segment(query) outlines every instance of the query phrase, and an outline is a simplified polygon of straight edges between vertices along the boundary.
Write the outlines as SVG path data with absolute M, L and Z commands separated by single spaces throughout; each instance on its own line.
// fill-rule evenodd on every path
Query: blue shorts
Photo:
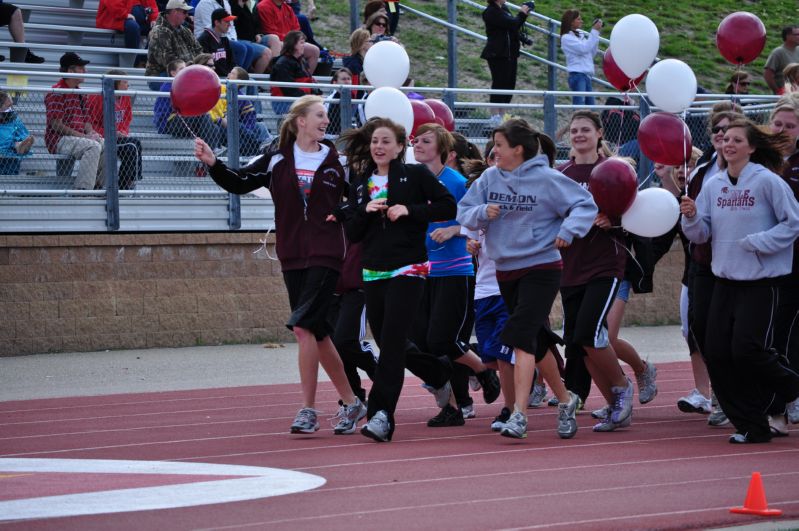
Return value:
M 496 360 L 501 360 L 511 363 L 513 362 L 513 349 L 507 347 L 500 342 L 499 337 L 509 316 L 503 300 L 500 294 L 488 297 L 474 300 L 475 323 L 474 327 L 478 342 L 480 359 L 484 362 L 490 362 Z
M 265 46 L 249 41 L 241 40 L 234 41 L 230 41 L 235 63 L 248 71 L 252 65 L 263 53 L 266 48 Z
M 629 301 L 631 288 L 631 283 L 627 280 L 622 280 L 619 286 L 618 290 L 616 294 L 616 298 L 621 300 L 625 302 L 625 303 Z

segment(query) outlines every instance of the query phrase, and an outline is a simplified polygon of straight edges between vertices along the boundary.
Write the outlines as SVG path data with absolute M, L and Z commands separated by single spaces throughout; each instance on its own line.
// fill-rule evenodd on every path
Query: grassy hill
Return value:
M 730 76 L 736 67 L 726 62 L 716 49 L 714 37 L 717 26 L 725 16 L 735 11 L 746 10 L 759 16 L 767 28 L 767 44 L 760 57 L 744 68 L 753 75 L 752 93 L 769 93 L 762 79 L 762 71 L 768 52 L 782 43 L 780 29 L 790 23 L 799 24 L 799 2 L 795 0 L 635 0 L 575 0 L 568 2 L 539 0 L 535 11 L 558 20 L 565 9 L 572 8 L 580 9 L 587 23 L 598 16 L 606 22 L 602 35 L 608 39 L 614 23 L 627 14 L 640 13 L 652 19 L 659 29 L 661 42 L 659 57 L 680 59 L 692 67 L 701 85 L 713 92 L 723 92 Z M 447 86 L 446 30 L 413 14 L 403 13 L 396 35 L 406 47 L 411 59 L 411 74 L 417 81 L 417 86 Z M 349 0 L 318 0 L 319 19 L 313 23 L 318 41 L 335 51 L 348 52 Z M 485 62 L 479 58 L 482 42 L 462 34 L 458 40 L 459 86 L 463 88 L 482 88 L 491 83 Z M 517 89 L 546 89 L 546 68 L 533 60 L 521 58 Z M 484 35 L 484 28 L 479 9 L 459 3 L 458 24 Z M 446 20 L 446 2 L 442 0 L 401 0 L 403 4 Z M 546 43 L 543 34 L 530 32 L 536 43 L 527 49 L 531 52 L 546 58 Z M 566 90 L 566 74 L 558 76 L 560 88 Z M 559 53 L 559 63 L 564 64 L 563 56 Z M 597 71 L 601 74 L 601 66 L 597 62 Z

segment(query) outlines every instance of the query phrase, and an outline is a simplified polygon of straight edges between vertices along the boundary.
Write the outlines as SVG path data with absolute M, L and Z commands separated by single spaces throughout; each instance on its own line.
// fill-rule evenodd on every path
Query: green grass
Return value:
M 627 14 L 640 13 L 649 17 L 658 27 L 661 39 L 659 57 L 680 59 L 692 67 L 701 86 L 713 92 L 723 92 L 730 75 L 737 69 L 722 58 L 715 46 L 715 32 L 723 17 L 735 11 L 743 10 L 752 12 L 762 20 L 767 29 L 767 45 L 757 60 L 744 67 L 753 77 L 752 93 L 769 93 L 761 76 L 768 52 L 782 43 L 780 32 L 784 25 L 799 22 L 799 2 L 795 0 L 640 0 L 634 1 L 612 0 L 576 0 L 565 2 L 541 0 L 537 4 L 537 12 L 559 20 L 564 9 L 579 8 L 587 22 L 601 16 L 606 24 L 602 36 L 609 38 L 613 24 Z M 447 86 L 446 30 L 412 14 L 403 13 L 397 35 L 405 46 L 411 59 L 411 73 L 418 86 Z M 325 0 L 317 3 L 320 17 L 313 25 L 319 42 L 337 51 L 348 52 L 349 0 Z M 485 62 L 479 58 L 483 43 L 462 34 L 458 39 L 459 86 L 465 88 L 482 88 L 491 82 Z M 529 59 L 521 58 L 517 89 L 546 89 L 546 68 Z M 485 30 L 478 9 L 460 3 L 457 24 L 483 34 Z M 446 2 L 442 0 L 401 0 L 403 4 L 446 20 Z M 546 58 L 546 38 L 538 32 L 530 32 L 536 43 L 527 50 Z M 566 89 L 566 75 L 558 74 L 560 89 Z M 597 72 L 601 77 L 601 64 L 597 61 Z M 559 53 L 559 62 L 563 64 L 563 56 Z

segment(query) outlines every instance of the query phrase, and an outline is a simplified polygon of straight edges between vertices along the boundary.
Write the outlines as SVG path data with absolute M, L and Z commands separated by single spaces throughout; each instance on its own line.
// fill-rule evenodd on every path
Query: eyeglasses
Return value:
M 712 134 L 718 134 L 719 132 L 723 132 L 725 128 L 724 126 L 713 126 L 711 130 Z

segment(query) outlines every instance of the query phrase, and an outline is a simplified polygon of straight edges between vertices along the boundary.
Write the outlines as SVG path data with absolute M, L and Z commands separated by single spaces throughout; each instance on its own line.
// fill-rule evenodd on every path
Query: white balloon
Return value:
M 632 14 L 624 17 L 613 27 L 610 39 L 610 46 L 612 55 L 617 65 L 629 78 L 634 79 L 638 77 L 648 69 L 657 56 L 659 48 L 659 33 L 657 27 L 648 17 L 638 14 Z
M 622 227 L 632 233 L 644 237 L 655 237 L 663 235 L 673 228 L 679 218 L 679 204 L 673 193 L 661 188 L 648 188 L 638 192 L 632 205 L 622 216 Z
M 690 66 L 678 59 L 667 59 L 657 63 L 650 69 L 646 79 L 647 95 L 654 105 L 667 112 L 674 113 L 681 113 L 693 103 L 697 92 L 697 79 Z
M 391 87 L 382 87 L 375 90 L 369 94 L 364 105 L 364 109 L 366 118 L 380 117 L 387 118 L 404 127 L 407 136 L 412 130 L 414 119 L 413 109 L 409 99 L 402 92 L 395 88 Z
M 392 41 L 382 41 L 372 46 L 367 52 L 363 64 L 363 69 L 369 83 L 376 87 L 392 87 L 397 88 L 401 87 L 408 77 L 410 64 L 408 54 L 402 46 Z

